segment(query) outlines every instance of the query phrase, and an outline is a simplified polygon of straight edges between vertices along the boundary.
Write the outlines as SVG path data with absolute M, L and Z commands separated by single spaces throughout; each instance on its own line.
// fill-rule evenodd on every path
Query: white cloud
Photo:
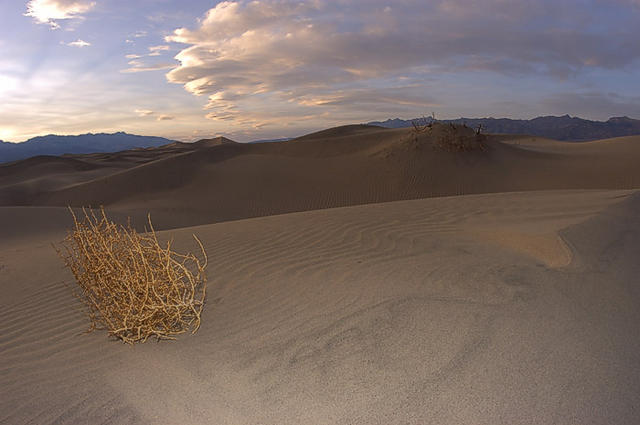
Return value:
M 158 115 L 155 111 L 146 109 L 135 109 L 134 112 L 140 117 L 155 117 L 157 121 L 166 121 L 175 119 L 175 117 L 171 115 L 163 114 Z
M 124 69 L 119 72 L 124 73 L 132 73 L 153 71 L 170 69 L 175 67 L 177 65 L 170 63 L 146 64 L 141 61 L 135 59 L 128 62 L 129 68 Z
M 146 56 L 152 56 L 150 57 L 157 56 L 161 56 L 161 52 L 170 50 L 170 46 L 166 45 L 159 45 L 157 46 L 152 46 L 147 49 L 151 52 Z
M 154 114 L 155 112 L 151 110 L 141 109 L 137 109 L 133 111 L 139 116 L 142 117 L 146 116 L 150 116 Z
M 247 112 L 260 115 L 255 109 L 258 102 L 265 105 L 262 116 L 290 111 L 294 116 L 325 112 L 338 114 L 367 100 L 373 106 L 375 97 L 385 92 L 377 101 L 391 108 L 417 109 L 436 103 L 425 91 L 424 84 L 412 90 L 400 90 L 406 85 L 407 73 L 417 82 L 434 73 L 466 71 L 486 71 L 507 74 L 541 74 L 566 76 L 588 66 L 618 66 L 635 60 L 626 48 L 634 37 L 628 35 L 616 45 L 610 44 L 610 36 L 600 36 L 576 26 L 586 12 L 569 4 L 559 7 L 550 1 L 538 2 L 487 0 L 480 9 L 475 0 L 437 1 L 428 3 L 418 0 L 395 1 L 392 8 L 381 0 L 329 1 L 260 0 L 256 1 L 224 1 L 208 11 L 195 29 L 179 28 L 165 40 L 188 45 L 174 57 L 181 63 L 166 75 L 170 82 L 181 84 L 194 95 L 208 96 L 209 119 L 232 121 L 246 120 Z M 548 20 L 537 29 L 522 31 L 523 24 L 542 17 Z
M 81 39 L 78 39 L 78 40 L 71 42 L 70 42 L 66 44 L 67 46 L 80 47 L 80 48 L 89 46 L 92 44 Z
M 147 49 L 151 52 L 162 51 L 168 51 L 170 48 L 170 46 L 166 45 L 160 45 L 156 46 L 152 46 Z
M 145 64 L 141 59 L 147 57 L 153 57 L 162 56 L 161 52 L 170 50 L 170 46 L 166 45 L 159 45 L 148 47 L 149 54 L 129 54 L 125 55 L 125 59 L 131 59 L 128 63 L 130 67 L 120 72 L 129 73 L 142 72 L 160 70 L 173 68 L 177 65 L 174 63 L 160 63 L 149 65 Z
M 596 31 L 587 23 L 599 20 L 597 12 L 581 6 L 581 0 L 554 1 L 456 0 L 401 0 L 392 3 L 380 0 L 317 0 L 306 2 L 294 0 L 222 1 L 207 12 L 194 29 L 178 28 L 165 41 L 187 45 L 174 57 L 181 63 L 166 75 L 169 82 L 180 84 L 193 95 L 208 97 L 208 118 L 245 123 L 248 116 L 258 117 L 256 123 L 268 122 L 278 115 L 295 117 L 326 113 L 338 118 L 359 109 L 364 116 L 369 108 L 383 103 L 389 109 L 418 111 L 437 102 L 424 82 L 433 76 L 464 72 L 472 72 L 569 78 L 587 68 L 621 68 L 640 58 L 640 49 L 630 49 L 640 35 L 639 27 L 607 28 Z M 411 89 L 405 88 L 414 83 L 420 83 Z
M 27 12 L 24 14 L 33 18 L 37 23 L 44 24 L 49 24 L 52 29 L 56 29 L 60 27 L 57 21 L 70 19 L 79 18 L 95 6 L 95 2 L 86 0 L 30 0 L 27 4 Z

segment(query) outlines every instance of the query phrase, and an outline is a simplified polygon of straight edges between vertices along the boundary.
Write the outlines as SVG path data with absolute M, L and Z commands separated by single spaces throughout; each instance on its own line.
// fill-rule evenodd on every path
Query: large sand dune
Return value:
M 380 424 L 636 424 L 640 402 L 640 261 L 640 199 L 639 138 L 625 138 L 576 144 L 524 137 L 490 136 L 485 150 L 452 153 L 432 148 L 429 139 L 414 139 L 408 131 L 355 126 L 329 130 L 281 144 L 242 145 L 221 139 L 111 154 L 37 158 L 0 166 L 0 412 L 0 423 L 299 424 L 305 423 Z M 174 238 L 177 250 L 196 249 L 190 234 L 197 233 L 210 256 L 208 297 L 199 332 L 172 342 L 150 342 L 132 347 L 108 340 L 104 332 L 83 333 L 89 324 L 67 285 L 74 281 L 51 247 L 72 223 L 65 205 L 105 204 L 118 222 L 131 215 L 140 228 L 149 209 L 163 239 Z
M 88 325 L 65 284 L 71 280 L 48 243 L 61 236 L 66 225 L 62 210 L 31 209 L 29 218 L 23 208 L 0 208 L 3 222 L 19 223 L 29 237 L 23 244 L 15 234 L 3 240 L 0 252 L 2 266 L 0 423 L 383 423 L 582 423 L 636 423 L 640 391 L 640 309 L 640 293 L 637 284 L 640 225 L 640 198 L 625 191 L 560 191 L 467 196 L 387 203 L 252 219 L 169 231 L 181 248 L 191 247 L 190 233 L 199 234 L 211 256 L 209 300 L 199 333 L 172 343 L 149 343 L 132 348 L 106 339 L 103 333 L 81 334 Z M 29 232 L 38 215 L 54 218 L 39 241 Z
M 409 129 L 385 129 L 369 126 L 346 126 L 320 132 L 287 142 L 245 145 L 219 139 L 111 154 L 76 155 L 66 158 L 40 157 L 0 167 L 0 205 L 87 206 L 104 205 L 116 210 L 138 213 L 143 216 L 150 210 L 159 227 L 192 225 L 315 209 L 437 196 L 551 189 L 628 189 L 640 186 L 640 169 L 636 166 L 640 153 L 640 136 L 585 143 L 555 142 L 541 139 L 512 136 L 488 136 L 486 150 L 467 152 L 450 152 L 434 149 L 429 135 L 421 135 L 417 140 Z

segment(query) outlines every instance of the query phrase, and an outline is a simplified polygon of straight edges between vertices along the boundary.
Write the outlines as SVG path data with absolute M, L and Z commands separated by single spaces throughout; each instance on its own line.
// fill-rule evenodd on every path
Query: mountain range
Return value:
M 527 120 L 518 120 L 503 118 L 460 118 L 452 120 L 435 120 L 431 117 L 406 120 L 397 118 L 384 121 L 369 122 L 368 124 L 389 128 L 397 128 L 412 127 L 412 122 L 425 123 L 436 121 L 447 123 L 464 124 L 476 128 L 481 124 L 484 132 L 498 134 L 515 134 L 528 135 L 566 141 L 585 141 L 633 135 L 640 135 L 640 120 L 632 119 L 628 117 L 613 117 L 605 121 L 594 121 L 566 115 L 562 116 L 545 116 Z
M 503 118 L 461 118 L 450 120 L 436 120 L 430 117 L 405 120 L 397 118 L 384 121 L 374 121 L 367 124 L 388 128 L 402 128 L 411 127 L 413 122 L 424 124 L 435 121 L 445 123 L 463 124 L 475 128 L 482 124 L 482 131 L 486 133 L 527 135 L 565 141 L 587 141 L 640 134 L 640 120 L 624 117 L 613 117 L 605 121 L 594 121 L 565 115 L 563 116 L 547 116 L 526 120 L 519 120 Z M 167 138 L 135 135 L 122 132 L 115 133 L 90 133 L 70 136 L 66 135 L 49 135 L 36 137 L 20 143 L 0 142 L 0 163 L 14 161 L 40 155 L 86 154 L 115 152 L 138 148 L 156 147 L 176 142 Z M 277 142 L 291 140 L 284 138 L 280 139 L 258 140 L 251 143 Z
M 165 138 L 134 135 L 121 132 L 111 134 L 103 133 L 93 134 L 91 133 L 71 136 L 49 135 L 36 137 L 21 143 L 13 143 L 0 141 L 0 163 L 13 161 L 41 155 L 85 154 L 90 153 L 113 152 L 137 148 L 157 147 L 175 142 Z

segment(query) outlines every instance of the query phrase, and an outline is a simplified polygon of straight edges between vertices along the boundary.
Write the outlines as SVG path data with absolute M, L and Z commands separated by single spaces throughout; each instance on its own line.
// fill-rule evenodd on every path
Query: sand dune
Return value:
M 193 225 L 284 213 L 398 200 L 466 194 L 555 189 L 628 189 L 640 186 L 640 171 L 635 163 L 640 154 L 640 138 L 631 137 L 588 143 L 553 142 L 532 138 L 489 136 L 486 150 L 460 153 L 435 150 L 428 134 L 416 139 L 409 129 L 386 129 L 370 126 L 346 126 L 320 132 L 282 143 L 244 145 L 221 139 L 118 153 L 74 156 L 74 160 L 93 166 L 92 171 L 79 171 L 70 164 L 33 176 L 30 168 L 17 163 L 0 168 L 0 173 L 11 174 L 12 178 L 0 186 L 0 205 L 82 206 L 87 205 L 105 205 L 114 210 L 135 211 L 143 215 L 150 209 L 160 227 Z M 51 162 L 60 159 L 38 158 L 38 166 L 52 168 Z
M 12 208 L 0 208 L 3 222 L 10 221 L 27 232 L 43 217 L 54 217 L 41 239 L 20 244 L 15 235 L 0 242 L 0 261 L 2 269 L 0 423 L 292 423 L 505 423 L 635 423 L 640 399 L 640 338 L 638 333 L 640 294 L 637 287 L 640 198 L 628 191 L 555 191 L 451 197 L 377 204 L 259 218 L 167 231 L 161 236 L 174 238 L 180 249 L 193 248 L 190 236 L 194 231 L 202 238 L 211 257 L 209 298 L 200 332 L 173 343 L 149 343 L 132 348 L 106 339 L 103 333 L 81 334 L 87 323 L 65 284 L 71 280 L 48 244 L 65 232 L 64 209 Z M 570 250 L 572 263 L 559 267 L 548 260 L 567 254 L 557 242 L 559 235 Z M 518 238 L 483 237 L 487 231 L 495 235 L 522 235 Z
M 432 135 L 366 126 L 348 126 L 328 130 L 283 143 L 244 145 L 221 138 L 116 153 L 33 158 L 0 167 L 0 423 L 299 424 L 550 424 L 636 424 L 640 402 L 640 290 L 638 286 L 640 241 L 640 174 L 640 137 L 631 137 L 575 144 L 522 136 L 488 135 L 483 148 L 465 153 L 434 148 Z M 103 205 L 119 223 L 131 216 L 135 226 L 142 230 L 149 210 L 162 239 L 174 238 L 177 250 L 196 249 L 190 234 L 197 233 L 210 255 L 208 298 L 199 332 L 172 342 L 148 343 L 130 347 L 107 339 L 105 332 L 84 333 L 89 323 L 67 285 L 74 283 L 50 244 L 61 240 L 72 223 L 66 206 Z

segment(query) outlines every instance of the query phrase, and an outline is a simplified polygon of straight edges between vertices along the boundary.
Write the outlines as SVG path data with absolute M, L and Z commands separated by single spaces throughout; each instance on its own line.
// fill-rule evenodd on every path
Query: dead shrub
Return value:
M 67 267 L 72 271 L 78 285 L 74 292 L 86 305 L 91 323 L 90 331 L 97 329 L 107 329 L 109 334 L 129 344 L 144 342 L 152 336 L 158 339 L 175 339 L 175 335 L 183 333 L 192 328 L 192 334 L 198 330 L 205 298 L 207 257 L 203 245 L 197 237 L 193 235 L 203 255 L 202 261 L 192 254 L 180 254 L 171 250 L 171 240 L 163 247 L 159 243 L 149 217 L 149 233 L 139 234 L 129 225 L 125 227 L 110 221 L 102 208 L 98 215 L 83 208 L 84 216 L 80 221 L 71 209 L 75 226 L 62 243 L 62 249 L 55 248 Z
M 433 148 L 440 150 L 451 152 L 465 152 L 481 150 L 486 150 L 486 136 L 481 133 L 482 127 L 475 130 L 465 125 L 457 125 L 453 123 L 429 122 L 424 121 L 421 123 L 413 122 L 413 128 L 411 132 L 413 143 L 418 146 L 430 143 Z

